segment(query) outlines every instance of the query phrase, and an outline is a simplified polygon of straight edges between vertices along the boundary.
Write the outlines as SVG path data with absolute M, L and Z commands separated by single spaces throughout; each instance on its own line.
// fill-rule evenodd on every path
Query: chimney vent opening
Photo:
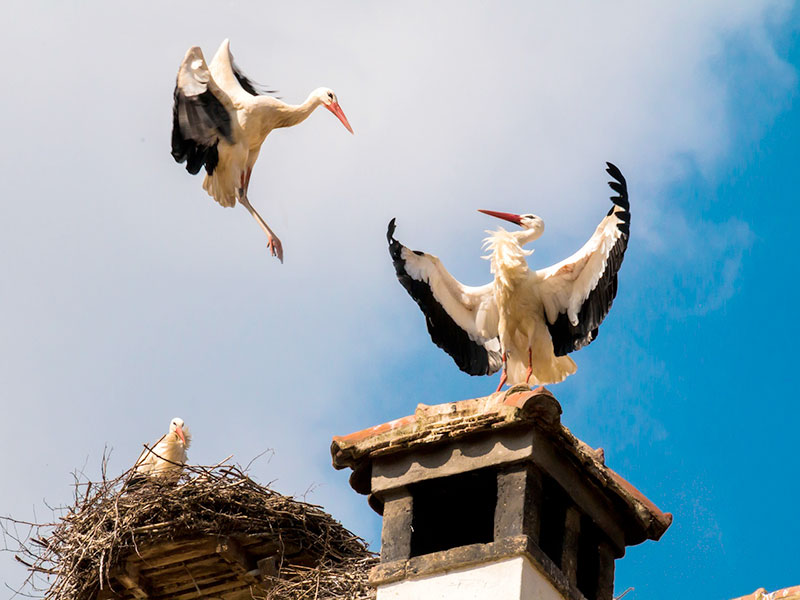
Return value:
M 582 514 L 580 529 L 577 563 L 577 587 L 588 600 L 596 600 L 599 574 L 599 560 L 598 551 L 601 533 L 588 516 Z
M 542 480 L 541 519 L 539 538 L 539 545 L 542 551 L 554 562 L 557 567 L 562 568 L 562 556 L 565 531 L 565 522 L 567 509 L 570 504 L 569 496 L 551 476 L 543 475 Z
M 414 557 L 476 543 L 489 543 L 494 541 L 494 520 L 497 497 L 497 475 L 495 469 L 481 469 L 469 472 L 417 483 L 408 487 L 413 499 L 413 511 L 410 556 Z

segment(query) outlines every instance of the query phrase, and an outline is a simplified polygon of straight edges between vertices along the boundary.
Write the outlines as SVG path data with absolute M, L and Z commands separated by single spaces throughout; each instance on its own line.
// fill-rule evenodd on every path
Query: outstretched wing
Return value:
M 186 170 L 192 174 L 197 174 L 201 167 L 205 167 L 208 174 L 212 174 L 219 160 L 217 145 L 220 139 L 233 142 L 230 111 L 223 102 L 223 98 L 219 89 L 214 83 L 202 53 L 199 47 L 192 47 L 187 52 L 178 72 L 174 94 L 172 144 L 172 156 L 179 163 L 186 162 Z
M 394 264 L 398 280 L 417 303 L 426 317 L 427 328 L 433 342 L 450 355 L 461 370 L 471 375 L 488 375 L 496 372 L 503 366 L 498 333 L 498 312 L 493 293 L 493 284 L 477 287 L 464 286 L 449 274 L 436 256 L 417 251 L 412 251 L 394 239 L 395 219 L 391 219 L 387 233 L 390 254 Z
M 611 163 L 607 163 L 607 172 L 614 180 L 608 184 L 619 195 L 610 197 L 614 205 L 598 226 L 594 234 L 580 250 L 568 258 L 548 268 L 537 271 L 536 275 L 540 281 L 541 295 L 556 356 L 562 356 L 586 346 L 596 338 L 599 326 L 609 311 L 617 290 L 617 277 L 627 246 L 629 235 L 630 217 L 627 184 L 619 169 Z

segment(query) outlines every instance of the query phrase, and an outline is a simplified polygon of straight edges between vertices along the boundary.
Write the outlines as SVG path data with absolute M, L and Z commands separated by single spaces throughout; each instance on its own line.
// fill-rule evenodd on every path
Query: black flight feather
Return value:
M 186 162 L 186 168 L 189 173 L 196 175 L 203 166 L 209 175 L 213 174 L 219 159 L 217 147 L 218 139 L 223 138 L 232 143 L 232 131 L 231 118 L 225 107 L 205 85 L 203 92 L 197 94 L 187 95 L 176 85 L 174 92 L 172 142 L 171 154 L 177 163 Z
M 265 95 L 275 95 L 278 90 L 272 90 L 263 85 L 256 82 L 245 75 L 235 62 L 231 55 L 231 64 L 234 75 L 241 86 L 244 90 L 254 96 Z
M 616 181 L 611 181 L 608 186 L 619 195 L 610 197 L 614 205 L 607 215 L 615 215 L 620 221 L 617 226 L 622 235 L 615 243 L 608 255 L 605 269 L 595 288 L 591 291 L 579 310 L 577 325 L 572 325 L 565 312 L 559 314 L 554 323 L 547 323 L 553 343 L 555 356 L 563 356 L 584 347 L 597 338 L 599 326 L 609 311 L 617 291 L 617 275 L 622 263 L 629 237 L 630 223 L 629 201 L 626 180 L 618 168 L 611 163 L 607 163 L 607 173 Z

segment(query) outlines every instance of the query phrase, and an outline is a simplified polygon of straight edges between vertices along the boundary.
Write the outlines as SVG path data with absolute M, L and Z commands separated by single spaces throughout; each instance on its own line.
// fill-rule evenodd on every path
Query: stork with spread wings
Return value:
M 531 214 L 520 215 L 484 210 L 480 212 L 517 224 L 522 230 L 510 232 L 500 228 L 484 240 L 495 281 L 480 287 L 465 286 L 452 277 L 435 256 L 406 248 L 394 238 L 395 220 L 390 221 L 387 235 L 389 249 L 399 281 L 422 309 L 432 341 L 450 355 L 461 370 L 471 375 L 489 375 L 503 369 L 498 390 L 505 384 L 541 385 L 560 382 L 576 371 L 576 363 L 567 355 L 591 343 L 597 336 L 599 326 L 609 311 L 617 290 L 617 277 L 628 242 L 630 219 L 628 193 L 625 178 L 615 165 L 607 162 L 607 172 L 614 179 L 608 183 L 617 195 L 611 197 L 613 206 L 586 244 L 572 256 L 548 268 L 532 271 L 528 266 L 524 246 L 540 237 L 544 229 L 543 219 Z

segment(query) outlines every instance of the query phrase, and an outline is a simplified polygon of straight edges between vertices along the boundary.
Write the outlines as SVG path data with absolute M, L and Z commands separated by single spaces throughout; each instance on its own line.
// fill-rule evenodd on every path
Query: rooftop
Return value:
M 800 600 L 800 586 L 795 586 L 768 593 L 763 587 L 757 590 L 751 594 L 734 599 L 735 600 Z

